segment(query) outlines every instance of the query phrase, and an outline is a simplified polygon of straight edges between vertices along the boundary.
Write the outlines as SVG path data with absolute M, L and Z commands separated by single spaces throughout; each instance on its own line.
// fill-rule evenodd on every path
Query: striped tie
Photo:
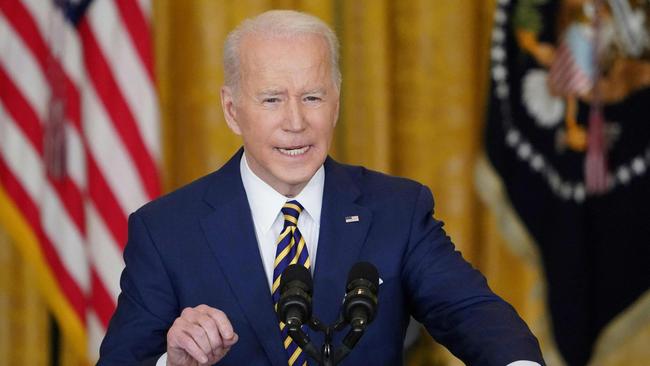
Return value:
M 305 242 L 300 232 L 297 227 L 298 218 L 303 208 L 297 201 L 293 200 L 285 203 L 281 211 L 284 216 L 284 226 L 277 243 L 276 255 L 274 265 L 272 292 L 273 301 L 276 308 L 280 297 L 280 291 L 279 286 L 281 279 L 281 274 L 289 265 L 298 263 L 309 269 L 310 263 L 308 252 Z M 288 366 L 296 365 L 307 366 L 306 358 L 302 351 L 292 339 L 288 336 L 285 324 L 281 322 L 280 328 L 284 342 L 284 346 L 288 353 L 289 357 Z

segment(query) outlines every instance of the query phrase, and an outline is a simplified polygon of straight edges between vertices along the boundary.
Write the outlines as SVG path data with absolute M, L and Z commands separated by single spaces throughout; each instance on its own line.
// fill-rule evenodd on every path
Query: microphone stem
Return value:
M 288 329 L 287 332 L 289 335 L 300 348 L 320 364 L 324 364 L 321 355 L 311 341 L 308 335 L 301 329 L 300 325 L 288 325 Z
M 336 363 L 333 363 L 332 355 L 333 343 L 332 345 L 333 334 L 333 330 L 332 326 L 325 327 L 324 342 L 322 350 L 323 366 L 332 366 Z

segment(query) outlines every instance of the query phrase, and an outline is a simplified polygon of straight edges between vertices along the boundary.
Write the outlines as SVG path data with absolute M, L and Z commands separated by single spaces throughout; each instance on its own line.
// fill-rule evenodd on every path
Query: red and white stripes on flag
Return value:
M 13 210 L 13 216 L 6 213 L 0 217 L 19 217 L 14 223 L 0 223 L 10 230 L 21 222 L 34 234 L 16 238 L 17 244 L 30 247 L 24 251 L 44 275 L 44 290 L 65 334 L 87 348 L 90 359 L 96 357 L 100 341 L 115 307 L 119 289 L 119 277 L 123 267 L 122 250 L 126 242 L 128 214 L 160 193 L 158 166 L 160 158 L 159 119 L 154 79 L 150 21 L 151 0 L 0 0 L 0 197 L 0 211 Z
M 593 31 L 589 27 L 589 25 L 571 25 L 565 32 L 559 45 L 549 71 L 549 86 L 552 92 L 557 95 L 583 95 L 589 93 L 593 85 L 594 71 L 593 55 L 594 47 Z
M 588 93 L 592 87 L 592 82 L 591 77 L 585 73 L 576 62 L 569 48 L 565 43 L 561 43 L 556 52 L 556 57 L 550 68 L 549 79 L 549 84 L 553 92 L 558 95 L 580 95 Z

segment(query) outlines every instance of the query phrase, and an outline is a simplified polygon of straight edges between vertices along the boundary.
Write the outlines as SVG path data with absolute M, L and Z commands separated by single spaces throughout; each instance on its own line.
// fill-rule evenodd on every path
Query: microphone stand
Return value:
M 352 324 L 350 329 L 346 335 L 342 342 L 341 348 L 339 348 L 334 356 L 334 365 L 338 364 L 342 359 L 346 357 L 364 334 L 367 323 L 362 324 L 357 324 L 359 325 Z
M 360 324 L 351 324 L 351 328 L 343 340 L 340 348 L 334 350 L 333 343 L 333 338 L 334 332 L 341 331 L 348 324 L 341 318 L 331 325 L 326 326 L 318 319 L 312 316 L 308 324 L 313 330 L 323 332 L 325 337 L 320 353 L 311 341 L 309 337 L 302 329 L 300 324 L 291 322 L 286 324 L 287 328 L 287 332 L 298 346 L 320 365 L 325 366 L 334 366 L 341 362 L 351 351 L 364 333 L 367 323 L 361 322 L 357 322 Z

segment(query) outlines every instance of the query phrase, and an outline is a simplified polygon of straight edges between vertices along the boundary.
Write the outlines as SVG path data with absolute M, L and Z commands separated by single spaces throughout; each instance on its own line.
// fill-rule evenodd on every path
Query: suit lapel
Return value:
M 361 249 L 365 241 L 372 219 L 372 214 L 370 210 L 356 203 L 360 193 L 357 183 L 341 165 L 328 158 L 325 164 L 325 182 L 321 220 L 321 226 L 315 266 L 313 308 L 314 314 L 322 321 L 329 324 L 337 319 L 344 293 L 348 272 L 352 265 L 358 260 Z M 358 222 L 354 217 L 358 216 Z
M 220 265 L 223 273 L 239 303 L 249 323 L 254 330 L 267 355 L 274 365 L 287 365 L 287 355 L 282 343 L 277 320 L 256 239 L 253 221 L 239 172 L 239 163 L 241 156 L 241 149 L 216 175 L 205 196 L 205 201 L 214 208 L 213 212 L 200 221 L 210 246 Z

